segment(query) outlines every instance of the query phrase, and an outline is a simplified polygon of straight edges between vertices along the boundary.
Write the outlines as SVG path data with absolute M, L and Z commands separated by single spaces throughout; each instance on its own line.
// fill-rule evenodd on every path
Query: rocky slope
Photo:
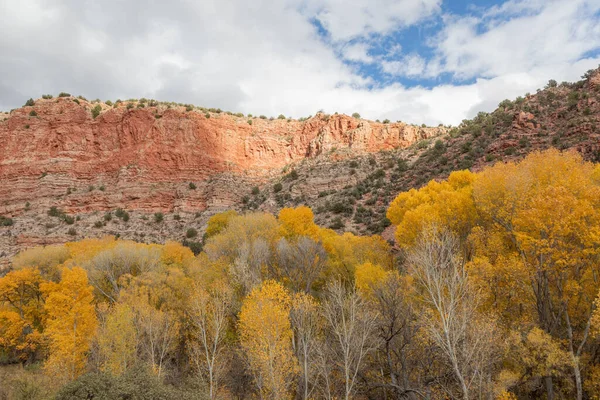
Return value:
M 338 115 L 319 114 L 304 121 L 258 118 L 180 105 L 143 101 L 126 101 L 113 105 L 69 97 L 36 100 L 34 104 L 0 116 L 0 217 L 0 260 L 6 267 L 10 255 L 25 247 L 109 234 L 142 241 L 179 240 L 198 250 L 201 243 L 200 236 L 208 216 L 225 209 L 277 211 L 283 207 L 306 204 L 313 208 L 318 223 L 340 231 L 346 230 L 361 234 L 381 233 L 390 240 L 392 236 L 385 214 L 388 204 L 399 192 L 423 185 L 431 179 L 444 179 L 451 171 L 468 168 L 477 170 L 495 162 L 523 158 L 528 152 L 554 147 L 579 151 L 588 160 L 600 162 L 600 70 L 592 70 L 576 83 L 549 83 L 545 89 L 512 101 L 504 100 L 493 113 L 483 113 L 455 128 L 424 128 L 398 123 L 385 124 Z
M 139 240 L 160 241 L 170 238 L 179 240 L 188 227 L 201 228 L 207 217 L 215 212 L 239 205 L 252 188 L 280 177 L 305 160 L 351 157 L 410 146 L 420 140 L 440 136 L 448 132 L 445 127 L 427 128 L 398 123 L 379 123 L 342 115 L 326 115 L 322 113 L 305 120 L 253 118 L 237 114 L 145 100 L 110 103 L 92 102 L 65 95 L 61 97 L 30 101 L 27 106 L 0 115 L 0 226 L 0 259 L 0 263 L 19 249 L 33 245 L 61 242 L 84 236 L 118 235 Z M 116 208 L 129 211 L 127 221 L 111 216 Z M 154 212 L 167 215 L 160 223 L 155 221 Z
M 432 179 L 444 179 L 454 170 L 467 169 L 478 170 L 499 161 L 518 160 L 533 151 L 554 147 L 564 150 L 572 149 L 581 153 L 586 160 L 600 162 L 600 69 L 587 72 L 579 82 L 558 84 L 551 80 L 545 89 L 518 98 L 513 101 L 505 100 L 493 113 L 481 113 L 474 119 L 465 121 L 458 127 L 451 129 L 448 135 L 432 140 L 426 139 L 411 146 L 337 162 L 321 159 L 307 161 L 296 168 L 297 178 L 274 180 L 271 187 L 265 186 L 259 195 L 249 195 L 245 208 L 275 211 L 281 207 L 304 203 L 314 208 L 318 224 L 341 230 L 347 230 L 362 234 L 382 233 L 388 239 L 393 239 L 385 213 L 388 204 L 399 192 L 422 186 Z M 278 181 L 282 184 L 282 189 L 276 193 L 273 188 Z

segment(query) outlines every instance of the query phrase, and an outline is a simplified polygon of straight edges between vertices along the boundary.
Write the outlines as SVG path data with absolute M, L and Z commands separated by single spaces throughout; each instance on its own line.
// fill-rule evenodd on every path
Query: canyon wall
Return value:
M 80 216 L 87 225 L 79 222 L 78 236 L 98 235 L 111 232 L 104 229 L 93 230 L 91 215 L 120 208 L 139 213 L 211 213 L 236 205 L 251 188 L 282 175 L 299 162 L 317 157 L 340 157 L 406 147 L 422 139 L 438 136 L 447 132 L 444 127 L 428 128 L 398 123 L 379 123 L 342 115 L 328 115 L 321 113 L 306 120 L 251 118 L 163 103 L 150 106 L 136 102 L 122 102 L 115 106 L 67 97 L 39 99 L 34 104 L 0 115 L 0 215 L 13 218 L 14 226 L 0 228 L 0 257 L 13 254 L 16 250 L 30 245 L 65 241 L 69 239 L 60 223 L 48 221 L 47 211 L 54 206 L 68 214 Z M 165 240 L 169 233 L 156 235 L 147 240 Z M 97 106 L 102 109 L 94 119 L 92 110 Z

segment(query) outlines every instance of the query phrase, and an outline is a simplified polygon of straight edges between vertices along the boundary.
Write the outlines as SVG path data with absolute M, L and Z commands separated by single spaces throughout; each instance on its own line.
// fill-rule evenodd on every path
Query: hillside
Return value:
M 388 204 L 399 192 L 422 186 L 431 179 L 445 178 L 452 170 L 467 169 L 478 170 L 497 161 L 519 159 L 531 152 L 552 147 L 578 150 L 587 160 L 598 161 L 600 152 L 598 125 L 600 116 L 600 71 L 587 72 L 580 82 L 559 84 L 551 81 L 546 88 L 512 101 L 505 100 L 493 113 L 483 113 L 453 129 L 420 127 L 399 123 L 380 123 L 343 115 L 318 113 L 314 117 L 298 120 L 246 116 L 190 106 L 142 100 L 111 103 L 93 102 L 68 96 L 35 100 L 32 104 L 0 116 L 0 180 L 0 211 L 4 227 L 0 228 L 0 262 L 7 264 L 8 257 L 23 248 L 109 234 L 124 238 L 152 242 L 179 240 L 199 249 L 201 235 L 185 235 L 191 227 L 201 234 L 210 215 L 226 209 L 277 211 L 283 207 L 307 204 L 315 211 L 317 223 L 341 231 L 347 230 L 361 234 L 383 233 L 386 239 L 392 240 L 385 214 Z
M 406 148 L 384 151 L 367 156 L 363 155 L 340 161 L 322 158 L 303 162 L 296 168 L 297 178 L 274 179 L 257 197 L 250 194 L 246 208 L 274 211 L 282 207 L 305 203 L 315 210 L 316 220 L 319 224 L 339 230 L 347 230 L 363 234 L 381 233 L 390 225 L 385 215 L 389 202 L 400 192 L 420 187 L 432 179 L 445 179 L 453 170 L 470 169 L 476 171 L 500 161 L 517 160 L 532 152 L 553 147 L 563 150 L 572 149 L 581 153 L 586 160 L 600 162 L 600 70 L 591 70 L 578 83 L 558 83 L 550 81 L 546 88 L 511 101 L 505 99 L 493 113 L 480 113 L 473 120 L 467 120 L 438 139 L 425 139 Z M 273 186 L 282 183 L 282 191 L 274 193 Z M 390 240 L 394 237 L 389 231 L 383 235 Z
M 109 234 L 128 239 L 162 242 L 167 239 L 182 240 L 188 229 L 202 230 L 207 218 L 217 212 L 241 206 L 245 195 L 254 187 L 278 178 L 300 162 L 320 158 L 330 160 L 337 158 L 343 149 L 345 158 L 408 146 L 420 140 L 440 136 L 448 131 L 443 127 L 429 128 L 397 123 L 382 123 L 341 115 L 318 114 L 311 118 L 300 120 L 246 116 L 209 109 L 146 100 L 102 103 L 62 94 L 56 98 L 50 97 L 28 101 L 26 106 L 0 116 L 0 213 L 4 227 L 0 228 L 0 259 L 7 263 L 7 257 L 22 248 L 43 244 L 58 243 L 83 237 L 97 237 Z

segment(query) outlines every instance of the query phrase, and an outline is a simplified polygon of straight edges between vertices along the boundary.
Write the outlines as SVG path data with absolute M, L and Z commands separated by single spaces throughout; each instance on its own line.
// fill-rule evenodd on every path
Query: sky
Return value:
M 0 110 L 21 107 L 30 97 L 67 92 L 93 99 L 111 100 L 143 97 L 246 113 L 304 117 L 322 110 L 327 113 L 360 113 L 364 118 L 432 124 L 457 124 L 481 111 L 493 111 L 504 98 L 512 99 L 543 87 L 549 79 L 575 82 L 588 70 L 600 65 L 600 0 L 314 0 L 147 0 L 0 0 Z

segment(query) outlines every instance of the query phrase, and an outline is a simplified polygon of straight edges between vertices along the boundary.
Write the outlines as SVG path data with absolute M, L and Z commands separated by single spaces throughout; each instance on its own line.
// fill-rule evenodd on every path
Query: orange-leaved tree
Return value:
M 81 268 L 75 267 L 71 269 L 65 268 L 62 272 L 62 276 L 59 283 L 48 282 L 41 285 L 42 291 L 46 298 L 45 307 L 47 315 L 47 325 L 44 333 L 49 341 L 49 356 L 45 364 L 45 368 L 48 373 L 60 379 L 69 380 L 75 379 L 85 371 L 87 363 L 87 357 L 91 342 L 96 331 L 97 320 L 93 303 L 93 288 L 89 285 L 86 272 Z
M 33 268 L 24 268 L 19 270 L 12 271 L 0 279 L 0 346 L 6 353 L 22 362 L 32 361 L 42 342 L 42 333 L 43 304 L 40 286 L 43 282 L 40 272 Z

